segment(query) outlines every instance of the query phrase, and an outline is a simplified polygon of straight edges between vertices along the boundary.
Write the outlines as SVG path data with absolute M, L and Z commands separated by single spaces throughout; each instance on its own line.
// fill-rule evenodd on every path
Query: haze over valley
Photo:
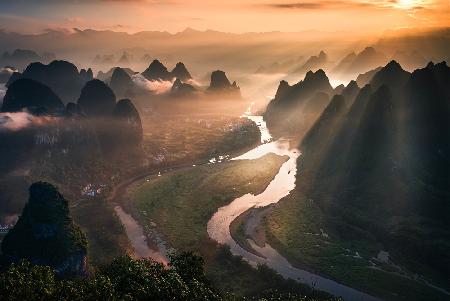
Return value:
M 450 75 L 450 6 L 442 0 L 392 1 L 241 2 L 235 1 L 41 1 L 18 0 L 0 2 L 0 300 L 448 300 L 450 296 Z

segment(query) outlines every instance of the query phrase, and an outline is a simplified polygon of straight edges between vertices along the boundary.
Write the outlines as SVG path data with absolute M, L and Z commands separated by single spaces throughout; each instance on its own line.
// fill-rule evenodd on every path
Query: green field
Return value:
M 265 223 L 266 234 L 270 244 L 274 247 L 293 264 L 337 280 L 343 283 L 388 300 L 446 300 L 447 296 L 416 281 L 411 280 L 401 276 L 402 272 L 393 265 L 379 262 L 374 260 L 381 248 L 376 241 L 370 238 L 370 233 L 366 234 L 367 240 L 342 240 L 325 224 L 324 215 L 314 201 L 306 197 L 296 189 L 292 194 L 282 200 L 268 216 Z M 408 272 L 403 274 L 411 276 Z
M 272 271 L 264 267 L 260 267 L 258 271 L 252 268 L 240 258 L 232 256 L 227 249 L 218 245 L 207 236 L 207 222 L 219 207 L 226 205 L 234 199 L 247 193 L 258 193 L 263 191 L 273 178 L 286 158 L 270 154 L 256 160 L 235 161 L 219 164 L 211 164 L 188 168 L 165 174 L 160 177 L 155 177 L 131 189 L 129 195 L 128 208 L 135 208 L 136 217 L 146 230 L 156 226 L 158 232 L 162 234 L 169 246 L 181 250 L 192 250 L 199 253 L 205 258 L 208 276 L 212 283 L 225 291 L 230 291 L 240 296 L 251 295 L 257 295 L 270 288 L 307 294 L 312 294 L 311 290 L 292 281 L 286 281 Z
M 80 200 L 70 208 L 73 218 L 83 231 L 88 239 L 88 246 L 89 262 L 95 266 L 107 264 L 117 257 L 126 254 L 129 250 L 131 253 L 131 247 L 123 227 L 117 217 L 111 204 L 106 201 L 103 197 L 97 197 L 95 198 L 89 198 Z

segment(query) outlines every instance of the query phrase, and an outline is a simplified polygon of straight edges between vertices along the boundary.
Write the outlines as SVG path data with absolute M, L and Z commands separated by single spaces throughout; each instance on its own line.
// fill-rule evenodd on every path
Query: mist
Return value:
M 157 95 L 163 94 L 169 92 L 173 85 L 173 81 L 155 80 L 148 80 L 143 76 L 141 74 L 137 74 L 132 76 L 132 79 L 135 84 L 140 88 L 147 91 L 154 93 Z
M 0 113 L 0 130 L 10 130 L 14 131 L 23 129 L 27 127 L 36 127 L 46 125 L 56 121 L 58 118 L 53 117 L 41 116 L 35 116 L 27 112 L 18 112 L 16 113 Z

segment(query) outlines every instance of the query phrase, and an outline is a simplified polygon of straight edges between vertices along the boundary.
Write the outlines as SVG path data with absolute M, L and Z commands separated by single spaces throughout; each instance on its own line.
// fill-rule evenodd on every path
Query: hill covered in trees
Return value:
M 149 259 L 134 259 L 127 255 L 115 259 L 111 262 L 100 267 L 90 267 L 88 272 L 86 261 L 72 260 L 74 255 L 82 254 L 86 258 L 86 240 L 83 233 L 71 220 L 67 202 L 54 186 L 48 183 L 39 182 L 30 186 L 30 197 L 17 224 L 7 235 L 2 243 L 2 251 L 0 279 L 0 300 L 210 300 L 238 300 L 239 298 L 228 293 L 219 291 L 212 286 L 205 275 L 203 259 L 191 252 L 173 253 L 167 266 Z M 307 297 L 297 293 L 266 291 L 251 299 L 258 300 L 332 300 L 320 293 L 317 298 L 313 296 Z

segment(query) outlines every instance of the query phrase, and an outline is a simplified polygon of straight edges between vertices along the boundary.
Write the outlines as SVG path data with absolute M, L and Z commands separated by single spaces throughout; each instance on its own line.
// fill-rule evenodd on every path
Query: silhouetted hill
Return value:
M 401 64 L 404 68 L 408 70 L 412 70 L 424 66 L 427 62 L 426 58 L 419 52 L 423 50 L 418 50 L 414 49 L 407 51 L 403 51 L 397 50 L 392 56 L 392 60 L 395 60 Z
M 383 85 L 387 85 L 389 87 L 393 90 L 397 91 L 397 90 L 401 89 L 406 82 L 410 74 L 410 73 L 402 69 L 402 67 L 395 61 L 391 61 L 377 72 L 374 75 L 370 82 L 371 86 L 375 89 L 377 89 Z
M 109 116 L 113 111 L 116 104 L 116 97 L 112 90 L 103 82 L 99 80 L 95 79 L 94 80 L 87 82 L 81 91 L 81 94 L 78 100 L 78 104 L 86 115 L 91 117 L 102 116 Z
M 7 66 L 5 67 L 0 69 L 0 84 L 6 84 L 9 80 L 13 73 L 17 72 L 17 70 L 16 69 L 12 67 Z
M 333 92 L 335 93 L 333 94 L 341 94 L 345 88 L 345 85 L 343 84 L 341 84 L 335 87 Z
M 226 94 L 229 96 L 241 98 L 240 91 L 240 90 L 235 81 L 231 84 L 224 71 L 218 70 L 217 70 L 211 73 L 211 75 L 210 86 L 209 84 L 208 90 L 209 92 Z
M 82 88 L 88 77 L 88 72 L 80 74 L 76 66 L 70 62 L 64 61 L 54 61 L 47 65 L 40 63 L 31 63 L 25 70 L 19 78 L 28 78 L 42 83 L 48 86 L 66 103 L 75 101 L 78 97 Z M 11 85 L 12 79 L 9 82 Z
M 14 59 L 18 60 L 25 59 L 32 60 L 36 61 L 40 59 L 40 57 L 36 52 L 32 50 L 22 49 L 15 49 L 11 55 L 9 52 L 7 52 L 3 53 L 2 58 L 3 60 L 10 59 Z
M 346 110 L 346 103 L 345 98 L 341 95 L 335 95 L 328 104 L 323 112 L 319 117 L 305 136 L 302 141 L 301 148 L 306 151 L 309 149 L 313 149 L 317 152 L 321 148 L 320 144 L 326 143 L 330 139 L 330 135 L 335 128 L 335 126 L 340 120 L 340 119 Z
M 123 96 L 128 95 L 131 93 L 134 86 L 134 83 L 131 78 L 126 71 L 119 67 L 115 68 L 110 80 L 109 85 L 114 92 L 117 96 Z
M 77 117 L 84 116 L 82 110 L 78 104 L 70 102 L 66 105 L 65 114 L 68 117 Z
M 112 75 L 115 69 L 119 67 L 114 67 L 112 68 L 106 72 L 99 71 L 97 74 L 96 78 L 105 82 L 110 82 Z M 133 70 L 129 68 L 120 68 L 124 71 L 131 77 L 133 75 L 137 73 Z
M 47 86 L 31 79 L 19 79 L 10 85 L 3 99 L 2 112 L 17 112 L 27 108 L 31 112 L 38 112 L 42 113 L 46 112 L 51 113 L 56 113 L 64 111 L 64 106 L 60 98 Z
M 35 264 L 42 265 L 47 265 L 51 267 L 60 275 L 85 275 L 87 272 L 87 244 L 85 236 L 79 228 L 73 224 L 70 214 L 68 203 L 53 185 L 43 182 L 38 182 L 30 186 L 29 193 L 29 198 L 17 223 L 8 233 L 3 240 L 1 247 L 3 256 L 12 261 L 16 262 L 22 259 L 26 259 Z
M 138 146 L 141 144 L 143 136 L 143 130 L 140 116 L 138 112 L 130 99 L 120 99 L 116 105 L 113 112 L 113 116 L 119 123 L 119 127 L 116 133 L 120 135 L 121 133 L 123 136 L 121 142 L 127 141 L 131 145 Z
M 94 64 L 107 65 L 111 65 L 115 63 L 115 56 L 112 54 L 105 54 L 101 55 L 99 54 L 97 55 L 96 55 L 92 62 Z
M 154 60 L 149 66 L 142 74 L 146 79 L 151 80 L 161 80 L 168 81 L 172 80 L 173 76 L 171 74 L 167 69 L 160 61 L 156 60 Z
M 381 65 L 380 67 L 374 69 L 360 74 L 357 76 L 356 80 L 355 80 L 359 87 L 363 87 L 367 84 L 369 84 L 375 74 L 382 69 Z
M 300 146 L 303 155 L 299 158 L 298 191 L 305 194 L 306 198 L 315 200 L 327 227 L 340 239 L 349 242 L 376 244 L 389 252 L 392 260 L 411 269 L 416 273 L 433 272 L 437 279 L 444 279 L 450 271 L 449 252 L 450 223 L 446 212 L 450 211 L 450 141 L 450 88 L 450 69 L 445 62 L 437 64 L 430 63 L 427 67 L 416 70 L 411 74 L 403 70 L 397 62 L 391 62 L 381 69 L 372 79 L 372 84 L 361 88 L 349 110 L 330 104 L 305 136 Z
M 124 52 L 120 58 L 119 57 L 118 64 L 121 66 L 126 66 L 130 64 L 130 60 L 129 55 L 127 52 Z
M 221 71 L 222 70 L 218 70 L 213 72 L 212 71 L 211 78 L 209 89 L 214 90 L 218 90 L 227 89 L 231 87 L 231 84 L 226 75 L 225 72 Z
M 13 73 L 9 78 L 6 84 L 6 87 L 9 87 L 12 83 L 18 79 L 20 79 L 22 75 L 20 72 L 13 72 Z
M 317 92 L 317 93 L 313 95 L 310 99 L 307 100 L 303 107 L 303 111 L 307 114 L 315 114 L 324 110 L 330 102 L 330 95 L 324 92 Z
M 93 72 L 91 68 L 88 68 L 88 70 L 82 69 L 80 71 L 80 76 L 84 82 L 87 82 L 93 79 Z
M 304 61 L 304 57 L 302 56 L 297 57 L 297 58 L 279 62 L 274 62 L 268 65 L 258 67 L 258 68 L 255 72 L 255 73 L 260 74 L 270 74 L 285 73 L 289 73 L 292 69 L 296 69 L 299 65 L 303 65 Z
M 171 89 L 171 91 L 170 93 L 175 96 L 186 96 L 197 91 L 195 87 L 189 84 L 185 83 L 184 83 L 179 79 L 177 78 L 174 83 Z
M 406 91 L 403 106 L 406 120 L 404 130 L 405 144 L 409 146 L 407 151 L 408 165 L 411 169 L 411 172 L 423 183 L 447 191 L 450 177 L 450 118 L 450 107 L 449 103 L 450 95 L 450 69 L 445 62 L 437 64 L 429 63 L 426 68 L 415 70 L 408 80 L 405 86 Z
M 347 105 L 350 106 L 352 104 L 360 90 L 360 89 L 356 81 L 352 80 L 342 91 L 340 94 L 345 97 L 345 98 L 347 101 Z
M 372 47 L 366 47 L 364 50 L 357 54 L 353 52 L 348 55 L 341 60 L 338 64 L 333 70 L 332 73 L 338 75 L 354 75 L 359 74 L 373 68 L 386 64 L 387 59 L 385 55 L 377 51 Z
M 337 73 L 341 71 L 341 69 L 345 69 L 349 68 L 356 58 L 357 57 L 356 53 L 352 51 L 343 58 L 332 70 L 332 72 Z
M 42 56 L 32 50 L 22 49 L 15 49 L 12 53 L 4 52 L 0 59 L 0 66 L 13 66 L 20 70 L 22 70 L 28 65 L 33 62 L 39 61 L 45 63 L 47 63 L 55 59 L 55 54 L 46 52 Z
M 324 51 L 320 51 L 320 53 L 316 56 L 312 56 L 301 66 L 292 71 L 292 73 L 298 73 L 302 74 L 308 71 L 312 71 L 324 68 L 328 61 L 327 55 Z
M 275 97 L 268 105 L 264 117 L 269 127 L 273 130 L 275 130 L 281 135 L 298 133 L 300 131 L 306 131 L 319 115 L 328 103 L 323 96 L 315 100 L 313 98 L 319 93 L 324 93 L 327 95 L 332 95 L 334 91 L 329 82 L 328 78 L 322 69 L 315 72 L 308 71 L 303 81 L 291 86 L 285 81 L 281 81 L 276 93 Z M 305 110 L 305 104 L 310 109 L 315 107 L 315 111 Z
M 185 82 L 191 79 L 192 79 L 192 77 L 183 63 L 179 62 L 180 63 L 177 63 L 175 67 L 171 72 L 172 77 L 176 78 L 182 81 L 183 82 Z

